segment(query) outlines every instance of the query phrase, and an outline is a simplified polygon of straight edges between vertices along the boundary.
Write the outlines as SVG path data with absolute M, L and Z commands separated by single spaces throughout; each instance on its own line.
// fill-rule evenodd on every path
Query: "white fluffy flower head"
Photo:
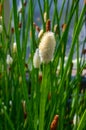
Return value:
M 8 53 L 6 61 L 7 65 L 11 65 L 13 63 L 13 59 L 12 58 Z
M 41 63 L 39 53 L 39 49 L 37 48 L 34 54 L 33 61 L 34 68 L 39 68 Z
M 13 53 L 16 53 L 17 51 L 17 46 L 15 41 L 13 44 Z
M 41 38 L 43 34 L 43 29 L 41 29 L 38 35 L 38 38 Z
M 48 21 L 47 20 L 47 14 L 48 13 L 44 12 L 44 22 Z
M 53 32 L 45 32 L 43 36 L 39 45 L 39 53 L 41 60 L 41 62 L 45 63 L 49 63 L 53 58 L 54 51 L 55 49 L 56 43 L 55 39 L 54 34 Z
M 76 122 L 79 123 L 80 119 L 78 115 L 75 114 L 73 120 L 73 124 L 76 125 Z
M 2 25 L 0 25 L 0 35 L 2 33 L 3 29 Z
M 0 23 L 2 23 L 2 16 L 0 16 Z

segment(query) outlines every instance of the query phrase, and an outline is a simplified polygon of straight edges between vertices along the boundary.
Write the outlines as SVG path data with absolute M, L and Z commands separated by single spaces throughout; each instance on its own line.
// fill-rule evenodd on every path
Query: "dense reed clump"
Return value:
M 86 86 L 85 88 L 86 80 L 86 46 L 85 48 L 86 39 L 85 32 L 83 35 L 83 27 L 85 30 L 86 22 L 86 0 L 62 0 L 64 1 L 56 0 L 18 0 L 12 0 L 10 5 L 10 9 L 5 8 L 5 3 L 8 8 L 9 1 L 4 0 L 0 0 L 0 130 L 63 130 L 85 130 L 86 128 L 85 117 L 86 119 Z M 7 21 L 8 17 L 10 19 Z

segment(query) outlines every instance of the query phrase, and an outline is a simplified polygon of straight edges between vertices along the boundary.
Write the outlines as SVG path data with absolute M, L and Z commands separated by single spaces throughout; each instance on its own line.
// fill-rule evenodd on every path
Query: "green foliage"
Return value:
M 3 30 L 0 34 L 0 130 L 52 130 L 50 127 L 55 115 L 59 115 L 57 126 L 57 130 L 81 130 L 86 129 L 86 90 L 82 88 L 82 73 L 86 66 L 85 55 L 86 49 L 84 55 L 80 53 L 81 44 L 79 38 L 82 28 L 85 23 L 84 17 L 86 12 L 86 4 L 84 4 L 80 13 L 79 12 L 80 8 L 79 3 L 80 5 L 80 0 L 63 0 L 59 11 L 58 4 L 58 0 L 42 0 L 42 4 L 40 0 L 28 0 L 27 2 L 24 0 L 20 0 L 22 5 L 22 10 L 18 10 L 17 0 L 12 0 L 12 8 L 10 11 L 10 16 L 9 20 L 8 27 L 6 27 L 4 19 L 4 8 L 1 9 L 2 13 L 0 11 L 0 20 L 2 16 L 2 21 L 0 21 L 0 24 L 3 28 Z M 44 34 L 46 32 L 46 28 L 53 32 L 56 40 L 56 45 L 54 55 L 52 60 L 48 63 L 41 63 L 40 68 L 34 68 L 33 61 L 35 51 L 39 46 L 41 40 L 38 36 L 40 29 L 43 29 Z M 76 74 L 74 78 L 72 75 L 73 65 L 72 60 L 73 62 L 74 51 L 76 51 Z M 67 48 L 70 29 L 72 24 L 72 30 L 71 34 L 72 40 L 70 40 L 70 48 L 68 52 L 67 52 Z M 36 5 L 38 8 L 39 14 L 39 21 L 34 17 L 35 13 Z M 14 42 L 16 42 L 17 51 L 13 51 Z M 50 18 L 50 23 L 51 27 L 47 26 L 47 22 Z M 76 122 L 74 125 L 73 119 L 76 114 Z M 1 0 L 0 3 L 4 5 L 5 0 Z M 66 52 L 68 57 L 65 63 L 65 58 Z M 82 44 L 84 50 L 85 39 Z M 44 15 L 46 11 L 46 20 L 45 22 Z M 14 26 L 12 28 L 11 22 L 14 22 Z M 11 61 L 7 60 L 7 55 Z M 55 25 L 57 25 L 56 31 L 55 29 Z M 37 23 L 33 24 L 36 20 Z M 29 49 L 29 54 L 28 51 L 28 47 Z M 66 6 L 66 10 L 64 9 Z

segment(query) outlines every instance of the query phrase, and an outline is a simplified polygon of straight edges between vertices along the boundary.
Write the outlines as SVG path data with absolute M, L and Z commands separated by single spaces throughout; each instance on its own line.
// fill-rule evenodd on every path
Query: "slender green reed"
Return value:
M 20 0 L 21 4 L 21 10 L 18 10 L 17 0 L 12 0 L 12 7 L 10 11 L 10 15 L 9 20 L 8 27 L 6 27 L 4 17 L 5 17 L 4 12 L 4 6 L 2 7 L 5 1 L 1 0 L 0 2 L 0 47 L 0 130 L 33 130 L 77 130 L 81 130 L 86 129 L 86 124 L 85 126 L 86 118 L 85 120 L 86 114 L 86 88 L 83 88 L 83 83 L 85 78 L 82 74 L 86 67 L 85 58 L 86 53 L 84 49 L 84 54 L 82 54 L 80 48 L 81 43 L 79 38 L 82 28 L 85 23 L 84 17 L 86 10 L 86 5 L 83 6 L 80 13 L 80 0 L 71 0 L 73 1 L 65 0 L 61 1 L 60 9 L 59 6 L 59 0 L 30 0 L 26 1 L 24 0 Z M 53 32 L 55 37 L 56 45 L 52 60 L 48 63 L 39 63 L 41 64 L 39 68 L 35 68 L 34 63 L 34 55 L 37 48 L 39 49 L 39 57 L 41 57 L 39 45 L 42 40 L 40 34 L 42 28 L 43 30 L 43 34 Z M 43 57 L 46 52 L 48 50 L 53 49 L 47 46 L 45 51 L 42 45 L 44 52 Z M 13 46 L 16 41 L 17 51 L 14 53 Z M 58 120 L 56 123 L 55 115 L 59 116 Z M 75 54 L 76 58 L 76 62 L 75 64 L 73 58 Z M 51 25 L 48 25 L 48 20 L 50 20 Z M 71 35 L 71 39 L 69 41 L 69 33 Z M 85 48 L 85 40 L 82 44 Z M 70 44 L 69 50 L 67 50 L 68 44 Z M 77 73 L 73 77 L 73 71 Z M 44 13 L 46 14 L 46 18 L 44 20 Z M 11 62 L 6 58 L 10 57 Z M 37 7 L 38 14 L 35 13 Z M 72 23 L 72 33 L 70 33 Z M 51 29 L 47 32 L 46 28 Z M 55 25 L 57 25 L 56 31 L 55 29 Z M 49 56 L 48 52 L 45 56 Z M 27 52 L 28 48 L 29 46 L 29 52 Z M 3 30 L 1 30 L 1 27 L 3 27 Z M 54 126 L 56 128 L 50 128 Z M 75 122 L 73 121 L 76 117 Z M 74 69 L 75 65 L 77 67 Z M 65 28 L 62 26 L 65 25 Z M 66 53 L 67 55 L 67 60 L 66 57 Z M 14 25 L 11 24 L 14 23 Z

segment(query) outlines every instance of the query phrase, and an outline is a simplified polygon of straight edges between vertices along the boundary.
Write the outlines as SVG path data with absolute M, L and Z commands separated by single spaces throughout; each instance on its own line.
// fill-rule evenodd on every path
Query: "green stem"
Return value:
M 85 128 L 86 116 L 86 108 L 83 114 L 79 124 L 77 130 L 83 130 L 84 126 Z
M 64 7 L 66 0 L 63 0 L 62 6 L 60 12 L 59 19 L 61 19 L 63 12 Z
M 16 2 L 17 1 L 13 0 L 13 4 L 14 18 L 15 32 L 16 36 L 17 48 L 18 52 L 17 50 L 18 54 L 18 61 L 21 77 L 22 75 L 22 91 L 24 95 L 24 97 L 26 101 L 27 113 L 29 113 L 29 118 L 28 116 L 29 124 L 29 128 L 32 129 L 33 129 L 32 116 L 31 117 L 30 105 L 28 97 L 28 92 L 25 79 L 24 65 L 23 61 L 21 57 L 22 57 L 22 54 L 20 46 L 20 39 L 18 27 L 18 23 L 17 12 L 17 7 Z
M 50 70 L 48 65 L 44 65 L 43 68 L 43 76 L 41 88 L 41 94 L 40 105 L 40 109 L 39 122 L 39 130 L 44 130 L 44 126 L 45 122 L 44 123 L 45 119 L 45 113 L 46 101 L 48 93 L 48 85 L 49 79 L 48 81 L 49 76 L 49 72 Z

